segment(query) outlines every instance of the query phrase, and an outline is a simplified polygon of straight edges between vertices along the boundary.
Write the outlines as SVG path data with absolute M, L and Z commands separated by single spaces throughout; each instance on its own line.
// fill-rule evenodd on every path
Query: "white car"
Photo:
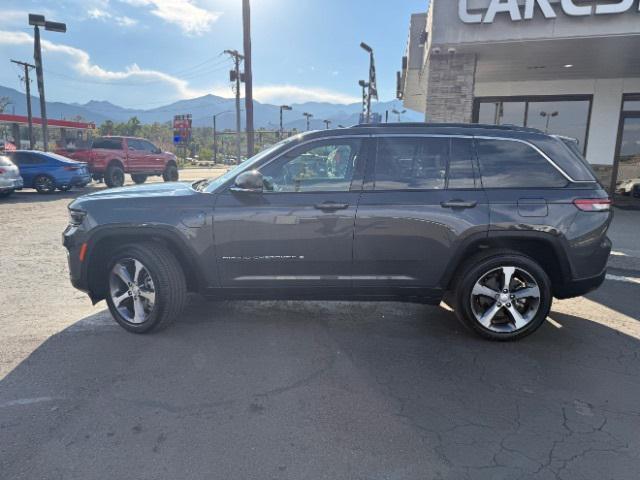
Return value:
M 640 185 L 640 178 L 632 178 L 619 182 L 616 187 L 616 192 L 625 195 L 631 195 L 636 185 Z
M 23 179 L 20 174 L 19 169 L 6 155 L 0 154 L 0 198 L 6 197 L 18 189 L 22 189 L 23 185 Z

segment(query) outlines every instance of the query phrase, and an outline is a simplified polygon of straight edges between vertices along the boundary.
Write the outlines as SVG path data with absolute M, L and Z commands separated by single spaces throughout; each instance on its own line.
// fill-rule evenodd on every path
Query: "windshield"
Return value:
M 213 192 L 222 185 L 244 171 L 249 170 L 273 152 L 281 147 L 298 139 L 300 136 L 294 136 L 279 142 L 260 152 L 244 162 L 235 166 L 219 177 L 199 181 L 194 183 L 193 187 L 199 191 Z

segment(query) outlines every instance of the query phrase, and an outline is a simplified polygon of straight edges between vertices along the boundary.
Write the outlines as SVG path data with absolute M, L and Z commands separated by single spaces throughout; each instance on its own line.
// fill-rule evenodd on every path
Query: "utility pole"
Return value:
M 332 122 L 329 120 L 323 120 L 323 121 L 325 124 L 327 130 L 328 130 L 330 125 Z
M 230 78 L 231 82 L 235 82 L 235 90 L 236 96 L 235 100 L 236 112 L 236 152 L 237 156 L 236 163 L 241 164 L 241 125 L 240 86 L 242 79 L 242 75 L 240 71 L 240 61 L 244 59 L 244 56 L 240 54 L 237 50 L 225 50 L 224 52 L 233 58 L 235 67 L 230 73 Z
M 302 115 L 306 117 L 306 130 L 309 131 L 310 129 L 310 118 L 314 117 L 312 116 L 314 115 L 306 112 L 305 111 Z
M 28 120 L 28 130 L 30 149 L 33 150 L 34 148 L 34 138 L 33 131 L 32 110 L 31 105 L 30 84 L 29 71 L 31 68 L 35 68 L 35 65 L 11 59 L 11 62 L 24 67 L 24 78 L 26 89 L 27 112 Z
M 44 152 L 48 151 L 48 127 L 46 111 L 46 104 L 44 86 L 42 58 L 40 36 L 40 31 L 39 27 L 44 26 L 45 30 L 58 32 L 62 33 L 66 32 L 66 24 L 57 22 L 46 21 L 44 15 L 33 14 L 29 14 L 29 25 L 34 26 L 34 56 L 39 96 L 43 137 L 43 142 Z
M 217 163 L 217 131 L 216 122 L 217 116 L 229 113 L 228 109 L 227 111 L 221 112 L 218 113 L 213 115 L 213 137 L 214 163 Z
M 291 111 L 293 107 L 286 105 L 281 105 L 280 108 L 280 116 L 279 118 L 280 122 L 279 127 L 280 125 L 280 131 L 279 129 L 280 134 L 280 138 L 284 138 L 283 121 L 283 112 L 284 110 Z
M 244 54 L 244 63 L 245 99 L 247 143 L 247 158 L 254 156 L 254 117 L 253 102 L 252 79 L 252 57 L 251 34 L 250 0 L 243 0 L 243 32 Z

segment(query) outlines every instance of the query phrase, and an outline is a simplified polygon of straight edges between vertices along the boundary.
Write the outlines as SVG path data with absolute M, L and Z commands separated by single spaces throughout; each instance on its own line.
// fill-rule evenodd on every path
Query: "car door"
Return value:
M 26 152 L 21 152 L 12 152 L 10 156 L 13 162 L 19 167 L 21 176 L 22 176 L 25 187 L 30 188 L 37 173 L 40 173 L 41 162 L 36 155 L 30 154 Z
M 376 156 L 368 165 L 363 192 L 359 204 L 356 218 L 354 252 L 354 286 L 380 290 L 385 293 L 394 288 L 437 289 L 455 251 L 471 235 L 486 235 L 489 222 L 489 210 L 486 197 L 479 184 L 472 138 L 425 135 L 420 136 L 385 136 L 377 138 Z
M 343 288 L 349 286 L 352 266 L 353 231 L 358 198 L 361 192 L 365 142 L 362 138 L 340 138 L 328 140 L 316 140 L 293 148 L 259 168 L 265 179 L 264 193 L 238 193 L 228 190 L 219 195 L 215 207 L 214 232 L 220 282 L 223 287 L 248 287 L 289 288 L 328 287 Z
M 145 146 L 143 141 L 138 139 L 127 139 L 128 169 L 130 173 L 144 173 L 151 172 L 153 169 L 150 164 L 149 156 L 145 150 Z
M 145 140 L 143 141 L 144 145 L 144 149 L 146 153 L 149 167 L 151 172 L 162 172 L 164 169 L 164 160 L 162 152 L 160 149 L 150 142 Z

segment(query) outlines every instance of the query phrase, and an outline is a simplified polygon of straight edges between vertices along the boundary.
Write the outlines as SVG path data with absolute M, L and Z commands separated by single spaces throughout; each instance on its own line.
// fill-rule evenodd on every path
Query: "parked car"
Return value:
M 74 187 L 84 187 L 92 180 L 85 163 L 75 161 L 54 153 L 28 150 L 18 150 L 7 154 L 19 168 L 24 181 L 24 188 L 34 188 L 39 193 L 51 193 L 58 189 L 62 191 L 67 191 Z
M 128 331 L 143 333 L 166 326 L 181 313 L 188 290 L 218 299 L 402 300 L 438 305 L 445 297 L 463 323 L 484 338 L 509 341 L 531 334 L 544 322 L 554 298 L 576 297 L 597 288 L 604 281 L 611 244 L 606 234 L 611 218 L 610 199 L 581 157 L 560 140 L 535 129 L 481 125 L 386 124 L 307 133 L 287 139 L 215 179 L 187 183 L 157 184 L 93 193 L 76 199 L 69 207 L 71 221 L 63 235 L 73 285 L 87 293 L 94 302 L 105 299 L 115 320 Z
M 634 178 L 621 181 L 617 183 L 616 189 L 616 193 L 621 194 L 627 196 L 632 195 L 635 186 L 640 185 L 640 178 Z
M 0 154 L 0 198 L 6 197 L 12 194 L 16 190 L 22 189 L 23 185 L 23 179 L 20 174 L 18 168 L 6 154 Z
M 94 139 L 90 148 L 77 150 L 59 149 L 57 153 L 76 160 L 86 162 L 94 179 L 103 180 L 108 187 L 119 187 L 123 185 L 125 180 L 125 174 L 130 174 L 133 181 L 138 184 L 144 183 L 149 176 L 162 176 L 165 182 L 178 181 L 179 177 L 176 156 L 169 152 L 164 152 L 146 139 L 132 137 L 108 136 Z

